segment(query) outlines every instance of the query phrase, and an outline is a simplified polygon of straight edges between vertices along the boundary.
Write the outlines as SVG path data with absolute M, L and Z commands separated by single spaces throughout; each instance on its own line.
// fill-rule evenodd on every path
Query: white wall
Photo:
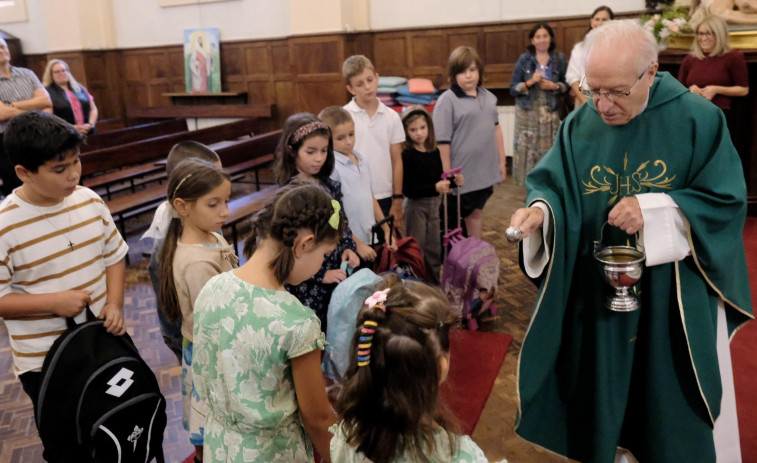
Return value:
M 375 0 L 370 2 L 372 29 L 378 30 L 409 27 L 507 21 L 523 19 L 589 15 L 597 6 L 603 4 L 609 6 L 617 13 L 644 10 L 645 0 L 489 0 Z
M 377 30 L 399 28 L 505 21 L 521 19 L 588 15 L 598 4 L 606 4 L 618 12 L 639 11 L 644 9 L 644 0 L 367 0 L 234 0 L 169 7 L 160 7 L 157 0 L 26 0 L 29 22 L 1 24 L 1 29 L 21 39 L 24 53 L 31 54 L 70 50 L 109 48 L 130 48 L 181 44 L 184 29 L 218 27 L 221 41 L 284 37 L 294 34 L 300 34 L 372 29 Z
M 45 29 L 46 25 L 44 20 L 43 9 L 41 0 L 26 0 L 27 13 L 29 20 L 28 22 L 23 22 L 0 24 L 0 29 L 12 35 L 21 39 L 22 48 L 24 53 L 40 53 L 45 52 L 51 49 L 48 45 L 47 33 Z
M 116 27 L 118 48 L 128 48 L 165 45 L 182 43 L 184 29 L 215 27 L 219 28 L 219 37 L 221 41 L 263 38 L 284 37 L 289 35 L 289 2 L 280 0 L 240 0 L 160 8 L 156 0 L 112 0 Z

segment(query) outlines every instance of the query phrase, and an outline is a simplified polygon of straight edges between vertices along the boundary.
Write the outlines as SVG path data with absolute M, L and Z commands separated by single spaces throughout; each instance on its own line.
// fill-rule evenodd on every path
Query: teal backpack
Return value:
M 341 381 L 349 364 L 349 350 L 356 327 L 357 315 L 364 302 L 374 291 L 374 287 L 381 278 L 369 269 L 365 268 L 356 272 L 337 285 L 332 294 L 327 314 L 328 323 L 327 328 L 327 340 L 329 344 L 325 350 L 322 363 L 322 367 L 325 377 L 336 382 Z

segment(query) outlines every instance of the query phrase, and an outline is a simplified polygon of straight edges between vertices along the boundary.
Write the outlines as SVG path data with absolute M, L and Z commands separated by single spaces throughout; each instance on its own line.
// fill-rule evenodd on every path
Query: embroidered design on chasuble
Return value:
M 643 187 L 666 189 L 672 189 L 672 182 L 676 179 L 676 175 L 668 176 L 667 165 L 663 160 L 648 160 L 641 163 L 632 171 L 628 172 L 628 155 L 626 151 L 623 162 L 623 171 L 617 173 L 609 166 L 594 165 L 587 175 L 588 180 L 582 180 L 585 195 L 601 192 L 607 192 L 611 195 L 607 202 L 608 205 L 615 203 L 619 197 L 630 196 L 644 192 Z

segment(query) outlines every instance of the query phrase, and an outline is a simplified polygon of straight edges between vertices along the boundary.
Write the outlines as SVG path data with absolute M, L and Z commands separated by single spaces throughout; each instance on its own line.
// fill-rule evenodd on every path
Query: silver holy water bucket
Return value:
M 639 307 L 639 300 L 627 290 L 639 281 L 642 275 L 645 258 L 645 253 L 633 247 L 623 245 L 603 246 L 603 234 L 605 223 L 600 231 L 600 240 L 594 242 L 594 249 L 593 256 L 599 262 L 604 280 L 616 290 L 614 295 L 607 297 L 606 307 L 613 311 L 624 312 L 636 311 Z

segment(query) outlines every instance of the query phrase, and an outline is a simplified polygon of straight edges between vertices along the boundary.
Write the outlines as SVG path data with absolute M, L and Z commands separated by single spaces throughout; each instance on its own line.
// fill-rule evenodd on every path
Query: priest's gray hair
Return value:
M 632 57 L 637 73 L 641 73 L 658 60 L 658 45 L 652 33 L 642 27 L 638 20 L 634 19 L 614 20 L 608 22 L 601 27 L 593 28 L 586 36 L 584 42 L 586 53 L 586 63 L 590 60 L 592 49 L 596 46 L 613 48 L 617 50 L 620 57 Z M 624 49 L 626 53 L 622 53 Z

